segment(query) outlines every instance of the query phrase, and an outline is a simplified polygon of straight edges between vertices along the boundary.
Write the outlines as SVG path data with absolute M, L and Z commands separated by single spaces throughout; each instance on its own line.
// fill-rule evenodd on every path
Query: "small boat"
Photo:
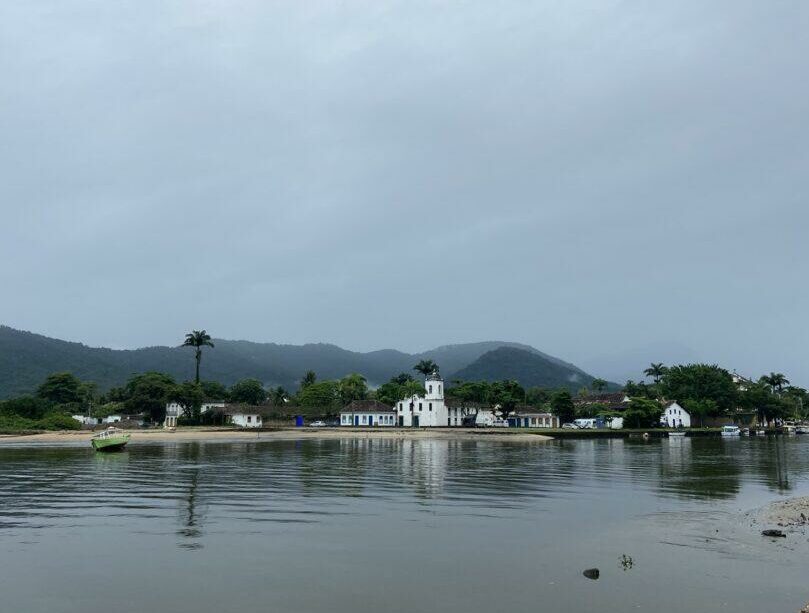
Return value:
M 766 435 L 766 431 L 763 429 L 760 429 L 756 430 L 756 435 L 759 436 L 764 436 Z
M 796 426 L 796 433 L 799 434 L 809 434 L 809 425 L 801 424 L 800 424 Z
M 727 425 L 722 427 L 721 436 L 740 436 L 740 427 L 733 425 Z
M 751 434 L 751 430 L 748 428 L 742 428 L 741 431 L 741 435 L 746 436 L 750 436 Z
M 669 437 L 683 437 L 687 434 L 686 433 L 685 431 L 669 431 L 668 434 Z
M 123 449 L 130 439 L 130 435 L 117 428 L 111 427 L 92 437 L 91 442 L 93 448 L 97 451 L 117 451 Z
M 787 435 L 796 435 L 797 433 L 797 428 L 795 425 L 791 424 L 785 424 L 783 427 L 783 433 Z

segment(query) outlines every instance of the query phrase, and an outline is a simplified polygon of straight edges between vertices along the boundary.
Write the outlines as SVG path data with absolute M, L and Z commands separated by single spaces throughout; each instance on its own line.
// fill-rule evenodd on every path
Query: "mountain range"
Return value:
M 438 364 L 445 379 L 490 380 L 515 379 L 525 386 L 567 387 L 574 391 L 593 382 L 592 376 L 574 365 L 529 346 L 513 342 L 491 341 L 440 346 L 428 351 L 412 354 L 390 349 L 367 352 L 354 352 L 329 344 L 291 345 L 234 340 L 214 339 L 215 348 L 205 348 L 202 363 L 203 378 L 230 385 L 240 379 L 249 377 L 260 379 L 267 387 L 281 385 L 294 391 L 305 371 L 314 370 L 320 379 L 335 379 L 354 372 L 363 374 L 371 386 L 377 386 L 400 372 L 409 372 L 420 359 L 432 359 Z M 97 348 L 0 326 L 0 399 L 30 393 L 52 372 L 69 371 L 81 379 L 96 382 L 101 390 L 121 385 L 133 374 L 153 370 L 169 373 L 179 381 L 193 378 L 194 366 L 193 351 L 186 347 L 159 346 L 128 350 Z

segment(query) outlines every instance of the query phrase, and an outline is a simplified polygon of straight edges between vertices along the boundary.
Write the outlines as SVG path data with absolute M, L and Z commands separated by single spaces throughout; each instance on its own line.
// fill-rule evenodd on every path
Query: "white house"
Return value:
M 241 407 L 230 409 L 226 407 L 224 413 L 225 423 L 244 428 L 261 428 L 263 424 L 261 415 L 257 409 L 253 409 Z
M 177 426 L 178 418 L 184 414 L 186 410 L 185 406 L 177 402 L 171 402 L 166 404 L 166 416 L 164 420 L 163 428 L 172 428 Z M 222 401 L 209 401 L 203 403 L 200 409 L 200 413 L 203 414 L 210 410 L 215 408 L 220 409 L 225 409 L 226 403 Z
M 75 414 L 71 417 L 84 425 L 89 425 L 93 426 L 98 425 L 102 421 L 98 418 L 85 415 Z
M 519 411 L 508 418 L 509 424 L 515 427 L 536 428 L 560 428 L 561 424 L 559 418 L 550 413 L 535 411 Z
M 390 427 L 396 425 L 396 411 L 388 406 L 375 400 L 355 400 L 345 407 L 341 412 L 340 425 L 345 426 L 385 426 Z
M 450 415 L 444 401 L 444 384 L 442 379 L 436 371 L 426 377 L 425 384 L 425 396 L 415 396 L 399 401 L 396 405 L 395 409 L 397 420 L 397 425 L 401 427 L 431 427 L 456 425 L 461 426 L 462 416 L 456 408 L 454 415 Z
M 673 428 L 680 427 L 688 428 L 691 427 L 691 418 L 689 413 L 676 402 L 672 402 L 667 404 L 660 418 L 660 423 L 667 427 Z

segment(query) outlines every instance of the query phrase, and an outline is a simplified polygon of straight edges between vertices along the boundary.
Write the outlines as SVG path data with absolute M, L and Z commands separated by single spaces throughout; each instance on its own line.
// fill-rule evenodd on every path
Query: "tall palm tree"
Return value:
M 651 363 L 650 367 L 644 370 L 644 375 L 653 377 L 655 384 L 659 383 L 661 378 L 666 373 L 668 369 L 661 363 Z
M 439 372 L 439 367 L 434 361 L 430 359 L 431 360 L 420 360 L 412 369 L 426 376 L 435 372 Z
M 604 379 L 596 378 L 592 381 L 591 386 L 594 391 L 600 392 L 606 388 L 607 383 Z
M 204 330 L 194 330 L 191 332 L 186 334 L 186 338 L 182 346 L 189 346 L 195 348 L 195 355 L 196 367 L 195 382 L 199 385 L 200 377 L 200 365 L 202 354 L 202 347 L 205 346 L 214 347 L 211 336 Z
M 776 390 L 780 394 L 784 386 L 788 385 L 791 382 L 781 373 L 776 373 L 772 372 L 768 375 L 761 377 L 762 381 L 771 387 L 772 390 L 775 394 Z
M 309 369 L 305 374 L 300 384 L 300 388 L 303 389 L 313 384 L 317 381 L 317 376 L 315 372 Z

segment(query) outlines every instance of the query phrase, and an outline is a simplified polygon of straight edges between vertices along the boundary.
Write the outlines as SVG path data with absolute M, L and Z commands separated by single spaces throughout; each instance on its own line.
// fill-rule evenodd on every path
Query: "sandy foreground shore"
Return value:
M 181 428 L 173 432 L 165 430 L 129 430 L 131 437 L 131 443 L 176 442 L 228 442 L 266 440 L 345 439 L 401 439 L 405 440 L 432 439 L 455 440 L 488 440 L 500 442 L 523 443 L 532 443 L 548 441 L 553 439 L 545 435 L 474 429 L 408 430 L 393 429 L 315 428 L 292 428 L 269 431 L 254 431 L 213 428 Z M 39 445 L 89 442 L 94 433 L 87 431 L 61 431 L 27 435 L 0 435 L 0 446 L 7 444 L 35 444 Z
M 779 500 L 758 509 L 748 512 L 746 516 L 752 526 L 764 529 L 781 528 L 789 532 L 799 532 L 804 533 L 809 527 L 809 496 L 791 498 L 786 500 Z

